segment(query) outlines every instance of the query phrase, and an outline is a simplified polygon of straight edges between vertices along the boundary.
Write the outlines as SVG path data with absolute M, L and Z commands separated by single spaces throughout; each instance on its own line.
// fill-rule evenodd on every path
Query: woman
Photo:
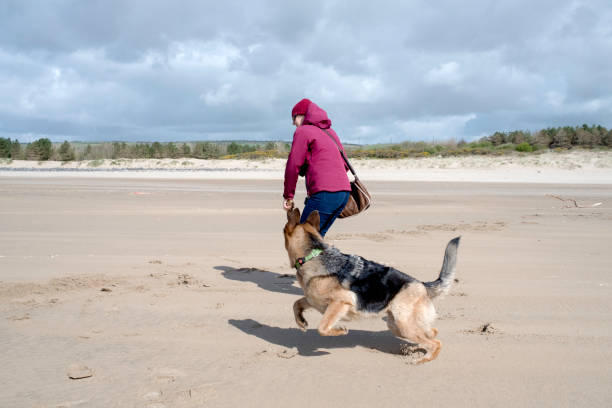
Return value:
M 283 207 L 287 212 L 294 207 L 293 201 L 298 175 L 305 175 L 306 181 L 307 197 L 300 221 L 304 222 L 312 211 L 317 210 L 320 215 L 320 234 L 324 236 L 334 221 L 342 211 L 348 200 L 351 188 L 347 173 L 348 168 L 338 150 L 343 148 L 337 135 L 331 128 L 331 121 L 327 116 L 326 112 L 308 99 L 303 99 L 294 106 L 292 113 L 293 123 L 297 128 L 294 134 L 291 150 L 286 164 L 284 184 L 284 198 Z

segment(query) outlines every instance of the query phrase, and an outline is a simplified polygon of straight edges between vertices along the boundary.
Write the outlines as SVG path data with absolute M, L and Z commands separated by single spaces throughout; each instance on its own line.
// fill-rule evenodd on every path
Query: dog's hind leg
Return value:
M 389 317 L 387 323 L 391 331 L 397 336 L 403 338 L 424 348 L 427 352 L 425 356 L 416 363 L 423 363 L 435 359 L 441 350 L 442 343 L 435 338 L 439 330 L 429 327 L 435 318 L 435 310 L 423 288 L 415 285 L 411 285 L 398 294 L 394 300 L 388 312 Z
M 313 307 L 308 303 L 307 298 L 303 297 L 294 303 L 293 308 L 295 319 L 298 326 L 302 331 L 307 331 L 308 323 L 303 316 L 303 312 L 308 309 Z
M 436 358 L 440 352 L 442 344 L 439 340 L 435 339 L 435 334 L 437 334 L 437 329 L 428 329 L 419 325 L 417 316 L 416 320 L 413 315 L 406 319 L 394 319 L 392 324 L 389 319 L 388 324 L 392 332 L 399 337 L 403 338 L 424 348 L 427 352 L 425 356 L 417 362 L 419 364 L 430 361 Z
M 341 319 L 345 316 L 350 309 L 350 305 L 341 301 L 335 301 L 330 303 L 326 309 L 318 328 L 319 334 L 323 336 L 335 336 L 344 335 L 348 333 L 347 329 L 343 327 L 334 328 L 333 326 Z

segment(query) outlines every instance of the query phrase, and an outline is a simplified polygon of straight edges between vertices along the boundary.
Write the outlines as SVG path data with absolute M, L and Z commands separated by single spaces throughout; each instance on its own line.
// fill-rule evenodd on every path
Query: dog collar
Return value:
M 323 251 L 322 249 L 318 249 L 314 248 L 307 256 L 298 258 L 295 263 L 295 268 L 298 269 L 305 263 L 321 254 Z

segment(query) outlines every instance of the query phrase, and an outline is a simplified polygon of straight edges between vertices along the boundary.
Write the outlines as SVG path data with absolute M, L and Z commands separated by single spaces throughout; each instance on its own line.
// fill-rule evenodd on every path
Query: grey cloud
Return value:
M 295 5 L 277 1 L 242 2 L 162 1 L 3 1 L 0 8 L 0 134 L 13 137 L 47 135 L 60 139 L 178 140 L 219 138 L 252 139 L 290 139 L 292 131 L 288 117 L 292 104 L 308 96 L 330 112 L 335 128 L 351 140 L 385 141 L 419 137 L 418 132 L 446 133 L 451 137 L 472 138 L 498 130 L 533 129 L 559 125 L 576 125 L 585 122 L 612 126 L 612 60 L 612 8 L 606 1 L 480 2 L 363 2 L 321 1 Z

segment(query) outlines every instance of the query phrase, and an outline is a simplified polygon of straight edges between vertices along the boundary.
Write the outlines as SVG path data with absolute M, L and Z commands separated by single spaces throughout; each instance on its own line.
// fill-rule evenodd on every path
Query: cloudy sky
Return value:
M 248 140 L 291 140 L 293 130 L 289 111 L 298 100 L 307 96 L 326 110 L 344 142 L 369 143 L 411 140 L 475 139 L 498 130 L 535 130 L 551 126 L 593 124 L 612 127 L 612 3 L 608 0 L 576 1 L 555 0 L 439 1 L 269 1 L 45 0 L 0 0 L 0 136 L 27 142 L 46 136 L 54 141 L 121 141 Z

